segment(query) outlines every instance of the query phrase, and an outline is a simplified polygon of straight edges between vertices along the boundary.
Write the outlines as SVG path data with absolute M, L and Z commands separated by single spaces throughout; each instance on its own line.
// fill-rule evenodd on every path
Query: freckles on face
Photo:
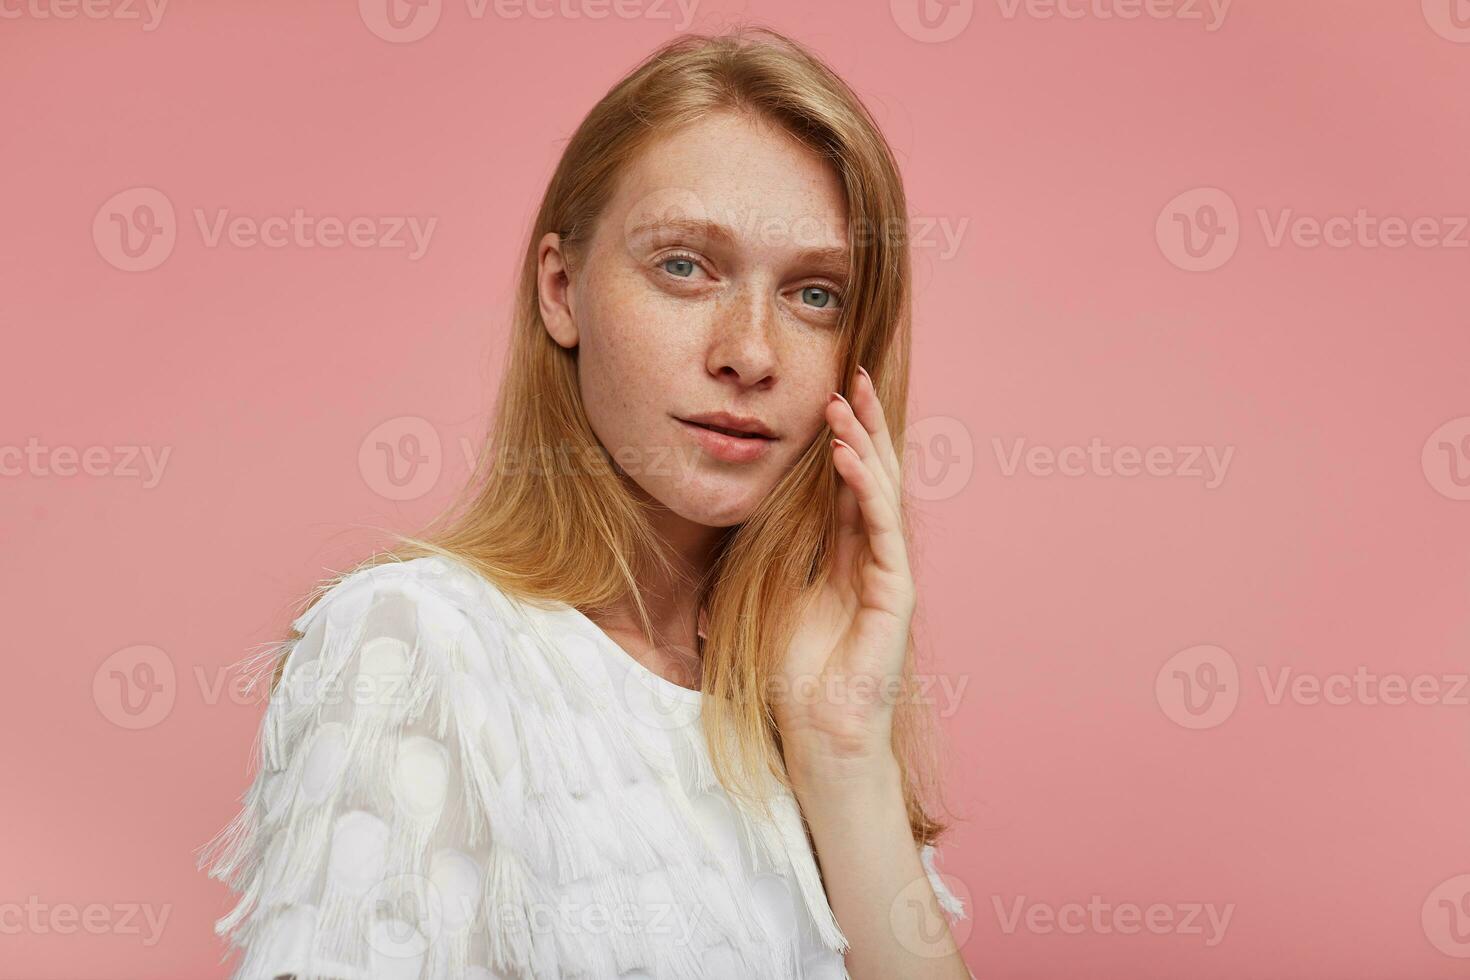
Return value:
M 824 428 L 828 394 L 837 387 L 838 313 L 845 282 L 846 209 L 840 183 L 825 161 L 776 130 L 723 114 L 693 124 L 650 147 L 626 170 L 573 284 L 579 383 L 591 427 L 623 472 L 649 496 L 688 520 L 716 528 L 744 521 Z M 719 412 L 760 423 L 776 434 L 773 440 L 741 440 L 734 450 L 681 418 Z
M 656 421 L 670 400 L 664 385 L 681 362 L 686 368 L 695 355 L 690 339 L 694 334 L 687 319 L 681 320 L 652 299 L 636 279 L 618 270 L 598 271 L 596 296 L 585 300 L 579 319 L 579 381 L 588 417 L 597 436 L 626 472 L 634 476 L 647 468 L 649 460 L 637 457 L 661 451 L 666 455 L 672 447 L 671 433 L 664 432 L 661 443 L 656 441 L 659 430 Z

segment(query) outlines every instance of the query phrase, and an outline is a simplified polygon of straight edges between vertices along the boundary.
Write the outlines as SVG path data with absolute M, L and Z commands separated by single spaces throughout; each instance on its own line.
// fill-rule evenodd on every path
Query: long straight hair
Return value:
M 827 160 L 840 177 L 846 198 L 851 263 L 839 328 L 840 377 L 851 380 L 859 363 L 870 372 L 898 448 L 903 446 L 909 380 L 911 279 L 905 194 L 893 154 L 860 99 L 821 59 L 785 35 L 766 27 L 744 27 L 719 35 L 683 34 L 659 47 L 608 91 L 583 120 L 563 152 L 529 234 L 517 289 L 508 360 L 483 449 L 461 493 L 415 537 L 390 532 L 398 545 L 317 586 L 308 606 L 351 570 L 436 554 L 457 559 L 521 600 L 562 602 L 582 610 L 603 610 L 629 596 L 651 644 L 654 632 L 637 584 L 646 573 L 676 577 L 674 556 L 648 520 L 648 502 L 636 496 L 590 428 L 578 388 L 577 351 L 558 346 L 545 329 L 538 303 L 538 242 L 556 231 L 575 270 L 621 175 L 651 139 L 718 111 L 738 111 L 777 125 Z M 765 805 L 768 774 L 789 787 L 771 707 L 771 687 L 803 602 L 819 584 L 835 545 L 839 480 L 830 459 L 830 429 L 825 428 L 750 515 L 722 537 L 709 575 L 692 585 L 707 617 L 701 680 L 702 720 L 714 770 L 726 790 Z M 932 815 L 940 799 L 931 715 L 917 694 L 911 630 L 894 721 L 894 740 L 913 837 L 920 844 L 935 842 L 947 827 Z M 272 691 L 285 668 L 283 657 L 275 664 Z M 910 525 L 906 497 L 901 522 Z

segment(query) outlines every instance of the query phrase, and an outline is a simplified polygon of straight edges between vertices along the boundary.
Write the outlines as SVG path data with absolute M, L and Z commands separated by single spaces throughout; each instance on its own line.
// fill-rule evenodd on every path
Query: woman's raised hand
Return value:
M 787 767 L 794 781 L 862 776 L 892 766 L 892 725 L 917 595 L 909 566 L 900 509 L 900 462 L 871 377 L 859 366 L 850 402 L 833 392 L 825 416 L 836 437 L 831 444 L 832 459 L 840 478 L 836 550 L 826 574 L 801 614 L 779 677 L 783 688 L 772 698 Z

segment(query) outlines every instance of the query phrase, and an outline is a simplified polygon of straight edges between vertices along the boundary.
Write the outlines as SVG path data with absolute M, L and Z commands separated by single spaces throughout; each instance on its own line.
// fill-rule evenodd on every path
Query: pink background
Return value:
M 1470 970 L 1470 735 L 1463 682 L 1470 650 L 1470 279 L 1465 92 L 1470 91 L 1470 3 L 1419 2 L 1240 0 L 1217 23 L 1204 3 L 1073 0 L 1074 19 L 1002 0 L 958 4 L 928 33 L 909 1 L 790 3 L 700 3 L 693 30 L 747 18 L 790 31 L 822 52 L 868 101 L 901 158 L 917 224 L 914 466 L 922 519 L 915 568 L 949 744 L 957 823 L 941 863 L 971 898 L 966 958 L 979 978 L 1437 978 Z M 223 688 L 226 666 L 277 638 L 307 587 L 382 541 L 365 526 L 413 529 L 451 492 L 498 378 L 515 265 L 531 212 L 569 132 L 618 75 L 682 24 L 670 0 L 629 3 L 626 16 L 513 18 L 446 0 L 420 40 L 391 36 L 379 3 L 174 3 L 149 25 L 145 6 L 90 17 L 58 0 L 0 3 L 1 316 L 8 369 L 0 394 L 0 578 L 10 642 L 0 700 L 7 822 L 0 849 L 0 977 L 224 977 L 211 925 L 230 897 L 194 868 L 194 851 L 236 812 L 261 707 Z M 209 245 L 194 215 L 291 215 L 436 218 L 429 248 Z M 1338 247 L 1273 234 L 1286 208 L 1291 216 L 1434 219 L 1401 248 L 1354 228 Z M 110 214 L 131 215 L 150 187 L 174 208 L 172 250 L 129 272 Z M 1123 934 L 1106 914 L 1064 932 L 1036 917 L 1092 898 L 1169 909 L 1175 925 Z M 160 689 L 140 717 L 118 701 L 110 669 L 142 655 Z M 428 458 L 414 485 L 396 489 L 374 448 L 410 435 Z M 1077 454 L 1095 437 L 1108 449 L 1157 447 L 1154 472 L 1126 476 Z M 92 912 L 99 929 L 19 926 L 25 904 Z M 1420 683 L 1423 703 L 1384 704 L 1393 689 L 1330 680 L 1354 672 Z M 1336 704 L 1276 687 L 1284 668 L 1346 695 Z M 1191 903 L 1232 910 L 1222 937 L 1201 917 L 1180 929 Z M 1217 481 L 1188 460 L 1207 446 L 1230 463 Z M 1025 453 L 1035 446 L 1082 465 L 1068 475 Z M 168 457 L 160 480 L 130 457 L 139 449 Z M 69 476 L 66 446 L 93 463 Z M 169 918 L 151 937 L 140 909 Z

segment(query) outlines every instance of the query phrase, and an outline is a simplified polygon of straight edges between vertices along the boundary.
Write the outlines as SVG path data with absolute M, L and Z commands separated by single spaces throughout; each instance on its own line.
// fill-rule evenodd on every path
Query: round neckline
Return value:
M 702 691 L 685 687 L 659 675 L 641 663 L 598 625 L 573 605 L 559 601 L 560 608 L 578 622 L 585 625 L 594 635 L 597 641 L 604 646 L 631 670 L 657 689 L 660 693 L 679 700 L 695 704 L 702 702 Z
M 594 641 L 604 646 L 609 654 L 613 655 L 630 670 L 635 672 L 662 695 L 693 704 L 700 704 L 703 696 L 702 691 L 685 687 L 660 676 L 638 661 L 598 625 L 573 605 L 560 601 L 551 601 L 553 608 L 586 626 L 584 632 L 590 632 Z M 428 566 L 434 568 L 457 566 L 481 583 L 490 584 L 477 570 L 461 561 L 445 559 L 441 556 L 424 556 L 421 560 L 432 562 L 437 559 L 444 562 L 444 566 Z M 700 621 L 700 637 L 704 636 L 703 629 L 706 621 L 702 614 Z

